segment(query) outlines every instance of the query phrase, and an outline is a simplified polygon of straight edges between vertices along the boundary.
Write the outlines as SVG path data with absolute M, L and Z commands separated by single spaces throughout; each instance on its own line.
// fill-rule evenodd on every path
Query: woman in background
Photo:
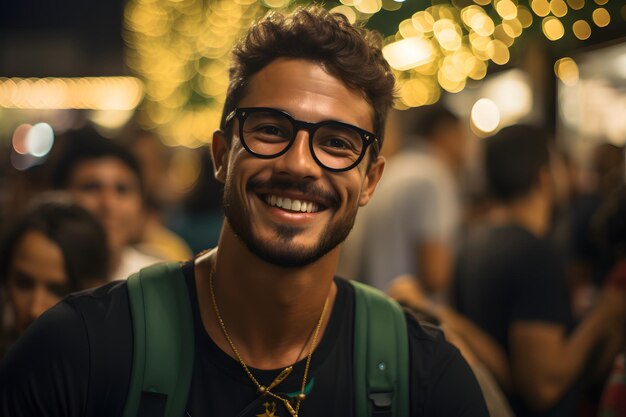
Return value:
M 54 194 L 39 200 L 10 228 L 0 249 L 0 280 L 6 304 L 0 313 L 4 315 L 0 332 L 0 358 L 4 356 L 9 347 L 39 315 L 54 305 L 66 294 L 105 283 L 109 273 L 109 256 L 105 232 L 99 221 L 88 212 L 64 195 Z

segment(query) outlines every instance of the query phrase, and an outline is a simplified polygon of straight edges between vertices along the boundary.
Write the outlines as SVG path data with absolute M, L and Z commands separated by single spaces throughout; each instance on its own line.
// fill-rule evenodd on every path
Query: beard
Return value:
M 327 225 L 318 238 L 317 242 L 309 246 L 295 243 L 294 239 L 305 229 L 288 225 L 279 225 L 275 227 L 276 239 L 268 240 L 263 240 L 254 234 L 250 216 L 243 209 L 243 204 L 238 200 L 231 186 L 233 182 L 227 179 L 224 189 L 224 208 L 225 216 L 234 232 L 254 255 L 267 262 L 280 267 L 300 267 L 308 265 L 316 261 L 325 255 L 345 240 L 353 227 L 357 211 L 357 207 L 351 210 L 339 221 Z M 247 192 L 253 192 L 254 189 L 263 187 L 276 190 L 296 190 L 300 192 L 321 197 L 328 202 L 327 209 L 340 206 L 337 197 L 320 190 L 308 183 L 299 183 L 282 180 L 272 180 L 265 182 L 251 180 L 247 187 Z

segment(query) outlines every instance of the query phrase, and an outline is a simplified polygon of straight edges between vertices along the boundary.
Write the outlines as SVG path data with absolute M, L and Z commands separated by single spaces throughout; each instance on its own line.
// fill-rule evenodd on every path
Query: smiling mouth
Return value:
M 315 202 L 278 196 L 276 195 L 265 195 L 262 199 L 267 204 L 272 207 L 277 207 L 287 211 L 293 212 L 308 213 L 316 213 L 324 209 L 319 204 Z

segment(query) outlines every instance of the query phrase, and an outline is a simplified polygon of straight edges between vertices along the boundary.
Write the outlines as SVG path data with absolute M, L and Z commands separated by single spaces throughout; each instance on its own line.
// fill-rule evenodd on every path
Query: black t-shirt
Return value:
M 560 253 L 549 241 L 538 238 L 522 227 L 515 225 L 503 225 L 501 226 L 487 226 L 473 231 L 459 250 L 454 279 L 454 304 L 459 311 L 481 327 L 503 346 L 506 352 L 510 354 L 509 337 L 509 329 L 512 324 L 519 321 L 540 321 L 562 325 L 568 329 L 572 322 L 564 264 Z M 510 398 L 516 417 L 537 416 L 574 416 L 575 402 L 573 392 L 568 392 L 560 403 L 546 414 L 533 413 L 517 398 Z
M 129 385 L 132 350 L 132 328 L 126 282 L 115 282 L 96 289 L 72 295 L 47 312 L 31 326 L 0 365 L 0 415 L 8 417 L 27 416 L 50 416 L 63 417 L 86 416 L 120 416 L 123 410 Z M 488 416 L 482 395 L 473 374 L 456 349 L 447 343 L 439 329 L 421 325 L 407 315 L 410 341 L 410 402 L 411 416 L 468 416 L 475 417 Z M 192 262 L 183 266 L 194 318 L 195 344 L 194 368 L 186 415 L 193 417 L 252 417 L 274 411 L 276 416 L 290 415 L 281 402 L 268 397 L 259 397 L 240 364 L 216 346 L 203 327 L 200 319 Z M 328 326 L 312 358 L 309 376 L 313 388 L 300 407 L 300 416 L 354 416 L 352 353 L 352 330 L 354 322 L 354 289 L 346 281 L 336 278 L 338 292 Z M 289 393 L 299 391 L 305 364 L 303 360 L 295 365 L 294 371 L 280 386 L 279 392 Z M 279 372 L 252 369 L 253 374 L 263 384 L 268 384 Z

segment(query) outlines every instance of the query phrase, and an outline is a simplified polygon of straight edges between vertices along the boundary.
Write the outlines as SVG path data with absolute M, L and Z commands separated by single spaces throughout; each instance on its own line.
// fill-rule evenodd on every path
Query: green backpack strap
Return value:
M 409 417 L 409 353 L 407 327 L 404 313 L 399 305 L 379 291 L 356 281 L 351 281 L 355 289 L 354 370 L 354 376 L 356 403 L 356 417 L 378 416 L 383 417 Z
M 145 416 L 164 417 L 181 417 L 184 412 L 191 382 L 194 353 L 193 320 L 186 283 L 179 263 L 162 263 L 145 268 L 128 278 L 128 288 L 134 335 L 133 344 L 133 362 L 128 397 L 122 417 L 141 417 Z

